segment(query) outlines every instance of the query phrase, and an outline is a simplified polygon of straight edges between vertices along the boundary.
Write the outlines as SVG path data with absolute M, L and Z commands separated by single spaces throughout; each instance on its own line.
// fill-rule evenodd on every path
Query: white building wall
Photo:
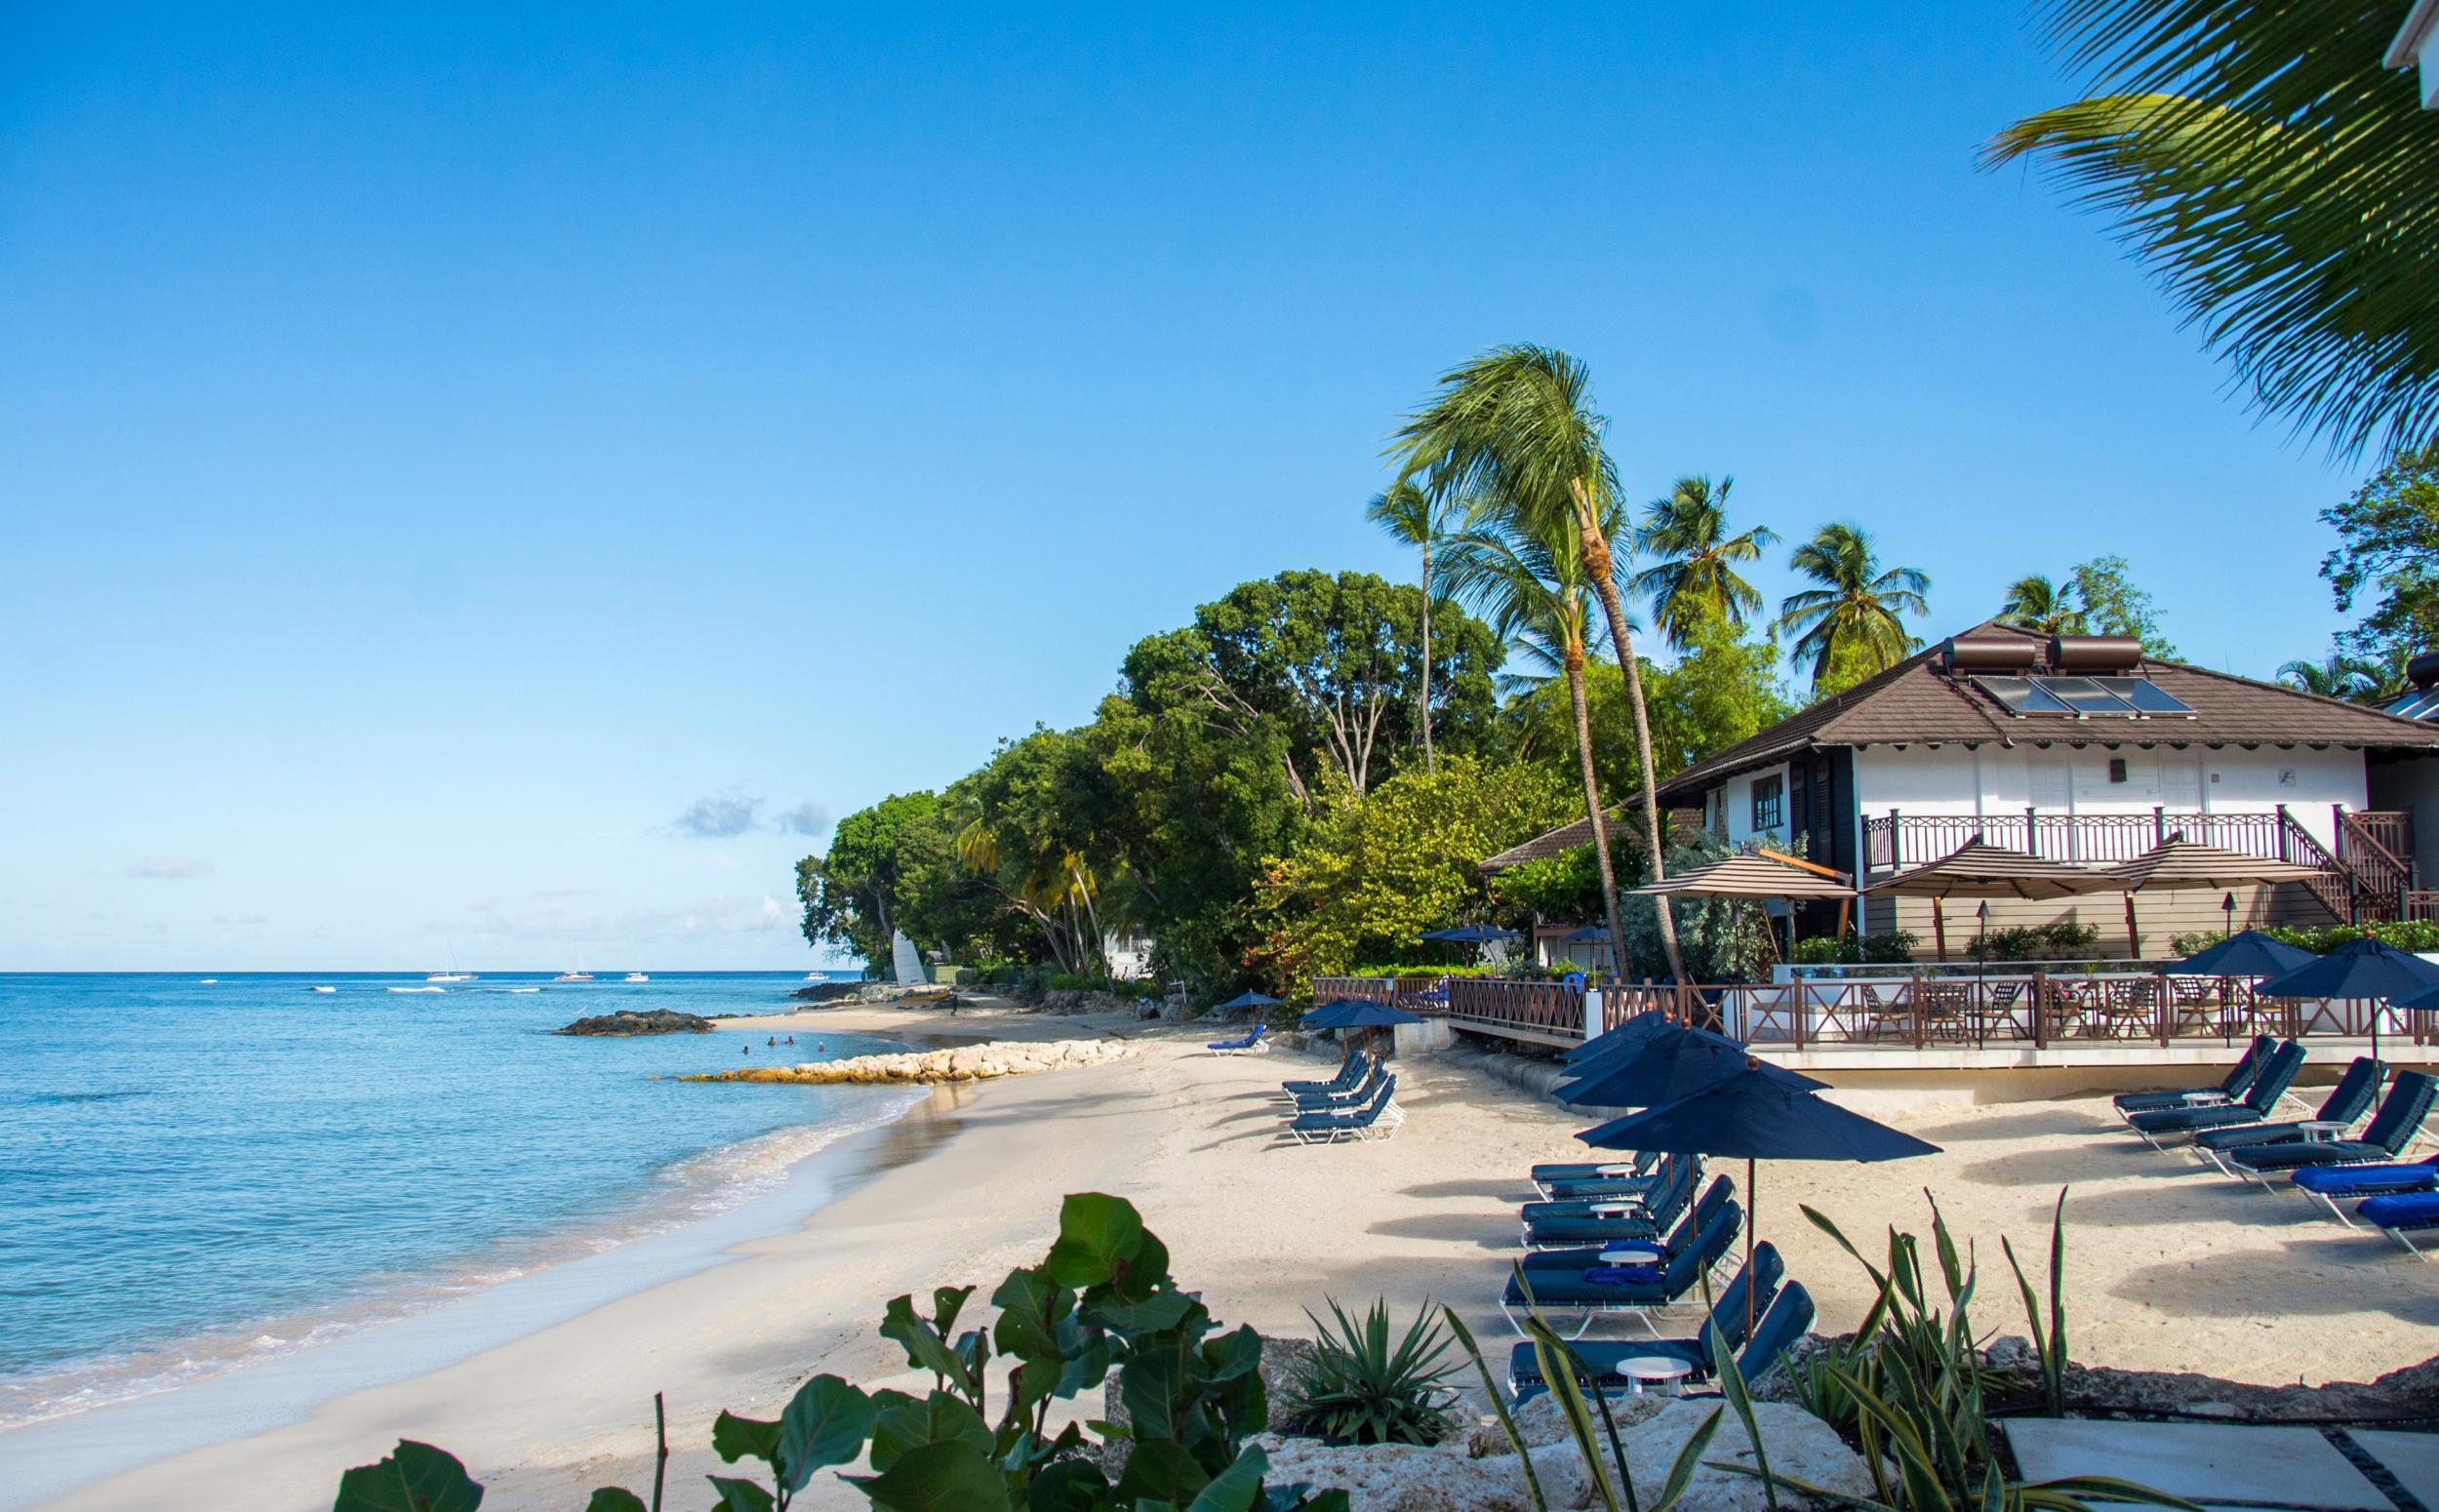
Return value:
M 1883 816 L 1893 808 L 1907 816 L 1976 816 L 1993 820 L 1993 843 L 2011 844 L 2004 825 L 2031 806 L 2046 814 L 2147 814 L 2155 808 L 2215 813 L 2270 813 L 2284 803 L 2299 824 L 2326 845 L 2336 846 L 2334 804 L 2354 811 L 2368 807 L 2363 753 L 2339 749 L 2072 747 L 1984 744 L 1971 749 L 1956 744 L 1867 747 L 1855 752 L 1857 810 L 1865 818 Z M 2112 780 L 2111 761 L 2123 762 L 2122 780 Z
M 1782 845 L 1787 841 L 1790 795 L 1787 791 L 1788 766 L 1781 764 L 1730 778 L 1718 789 L 1724 801 L 1725 833 L 1732 847 L 1755 841 L 1768 841 Z M 1779 783 L 1779 822 L 1774 826 L 1757 829 L 1752 822 L 1753 813 L 1752 801 L 1755 786 L 1774 778 Z

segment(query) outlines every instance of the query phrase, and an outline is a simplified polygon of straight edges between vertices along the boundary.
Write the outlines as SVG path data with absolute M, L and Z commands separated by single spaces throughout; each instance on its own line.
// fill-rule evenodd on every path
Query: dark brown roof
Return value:
M 1937 641 L 1921 653 L 1675 775 L 1661 785 L 1661 797 L 1674 805 L 1696 801 L 1714 781 L 1810 748 L 1942 741 L 2040 740 L 2071 745 L 2166 746 L 2260 743 L 2439 749 L 2439 730 L 2371 708 L 2180 662 L 2144 657 L 2137 672 L 2194 710 L 2194 718 L 2068 722 L 2016 718 L 1966 680 L 1943 672 Z M 2044 642 L 2046 638 L 1991 621 L 1963 633 L 1973 637 L 2013 637 Z
M 1577 819 L 1533 838 L 1478 863 L 1478 870 L 1486 875 L 1528 861 L 1551 858 L 1577 847 L 1589 844 L 1592 836 L 1588 820 Z M 1671 836 L 1700 833 L 1702 815 L 1699 803 L 1665 808 L 1660 818 L 1664 828 Z M 1605 810 L 1607 831 L 1615 849 L 1619 832 L 1631 824 L 1640 844 L 1640 810 L 1630 812 L 1627 805 Z

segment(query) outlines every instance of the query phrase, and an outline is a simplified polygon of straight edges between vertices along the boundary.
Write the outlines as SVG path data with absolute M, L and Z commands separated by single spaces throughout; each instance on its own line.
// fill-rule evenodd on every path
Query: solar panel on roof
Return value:
M 2039 688 L 2033 679 L 2019 676 L 1975 676 L 1973 682 L 2010 712 L 2017 715 L 2058 717 L 2073 714 L 2071 706 Z
M 2419 720 L 2429 720 L 2439 716 L 2439 689 L 2414 691 L 2397 698 L 2386 706 L 2385 712 L 2401 717 Z
M 2133 717 L 2139 712 L 2132 703 L 2103 687 L 2098 679 L 2078 676 L 2055 676 L 2032 679 L 2040 689 L 2063 702 L 2080 717 Z
M 2193 709 L 2147 679 L 2137 677 L 2096 677 L 2090 680 L 2132 706 L 2142 715 L 2192 717 Z

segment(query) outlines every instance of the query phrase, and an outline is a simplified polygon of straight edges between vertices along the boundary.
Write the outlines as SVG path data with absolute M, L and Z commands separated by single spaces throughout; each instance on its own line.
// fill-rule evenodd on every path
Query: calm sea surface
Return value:
M 690 1084 L 655 1079 L 688 1071 L 828 1058 L 890 1048 L 872 1037 L 799 1032 L 792 1051 L 742 1031 L 619 1040 L 563 1038 L 545 1032 L 580 1015 L 625 1007 L 667 1007 L 708 1015 L 783 1010 L 800 974 L 669 974 L 644 983 L 553 984 L 546 974 L 485 975 L 430 992 L 420 975 L 0 975 L 0 1426 L 146 1392 L 423 1308 L 546 1263 L 722 1210 L 775 1184 L 793 1161 L 851 1131 L 892 1118 L 912 1099 L 904 1090 Z

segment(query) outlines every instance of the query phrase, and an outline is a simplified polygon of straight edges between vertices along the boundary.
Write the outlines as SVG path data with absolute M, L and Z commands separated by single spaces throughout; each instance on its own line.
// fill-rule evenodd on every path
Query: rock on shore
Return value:
M 924 1084 L 977 1081 L 1075 1066 L 1100 1064 L 1130 1057 L 1134 1050 L 1120 1042 L 1100 1039 L 1051 1042 L 995 1042 L 958 1049 L 862 1055 L 832 1061 L 699 1074 L 680 1078 L 689 1081 L 825 1085 Z
M 609 1015 L 583 1017 L 554 1032 L 564 1035 L 607 1037 L 625 1037 L 682 1032 L 708 1033 L 713 1027 L 711 1021 L 699 1015 L 667 1010 L 641 1012 L 621 1010 Z

